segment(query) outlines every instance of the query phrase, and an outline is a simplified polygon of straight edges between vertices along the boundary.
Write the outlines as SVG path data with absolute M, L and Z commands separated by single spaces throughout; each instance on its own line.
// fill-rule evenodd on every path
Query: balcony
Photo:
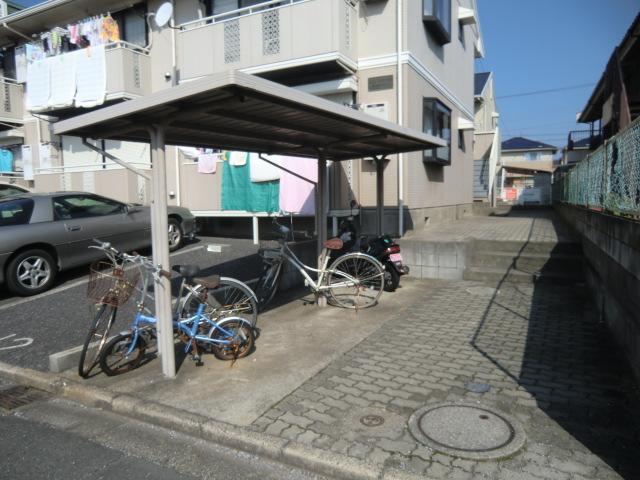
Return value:
M 99 105 L 103 102 L 115 102 L 138 97 L 150 93 L 151 87 L 150 77 L 151 73 L 150 57 L 147 49 L 122 41 L 105 45 L 105 56 L 104 73 L 99 64 L 92 70 L 80 73 L 78 66 L 78 80 L 82 74 L 92 79 L 92 83 L 99 85 L 102 79 L 106 77 L 106 87 L 103 93 L 99 90 L 95 92 L 95 104 Z M 62 84 L 53 80 L 59 74 L 51 65 L 44 64 L 42 72 L 39 77 L 34 77 L 36 84 L 32 86 L 28 78 L 26 88 L 28 93 L 31 86 L 36 92 L 28 99 L 27 106 L 31 111 L 53 113 L 57 116 L 62 117 L 79 114 L 78 110 L 75 106 L 79 100 L 73 90 L 65 90 L 62 85 L 62 96 L 48 85 L 56 85 L 59 89 Z M 82 52 L 77 51 L 61 54 L 61 56 L 77 55 Z M 46 78 L 52 79 L 47 83 Z
M 567 149 L 569 151 L 580 149 L 593 150 L 602 144 L 602 136 L 600 132 L 596 130 L 579 130 L 577 131 L 571 131 L 568 136 Z
M 107 100 L 136 98 L 151 92 L 151 71 L 150 58 L 147 50 L 136 45 L 121 41 L 107 45 L 106 54 L 107 94 Z
M 178 35 L 178 65 L 181 81 L 187 80 L 228 70 L 241 69 L 250 73 L 262 74 L 287 69 L 299 68 L 298 72 L 310 75 L 335 70 L 341 72 L 354 72 L 357 65 L 356 41 L 357 37 L 357 10 L 349 0 L 278 0 L 266 2 L 227 13 L 197 20 L 180 25 Z
M 23 99 L 23 86 L 14 80 L 0 76 L 0 121 L 13 122 L 22 123 L 24 114 Z

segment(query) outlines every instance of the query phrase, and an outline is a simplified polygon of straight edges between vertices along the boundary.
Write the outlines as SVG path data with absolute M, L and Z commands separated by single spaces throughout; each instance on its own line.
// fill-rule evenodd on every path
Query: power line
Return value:
M 496 99 L 502 99 L 519 97 L 537 95 L 556 92 L 576 89 L 590 87 L 595 85 L 595 83 L 585 84 L 575 85 L 544 90 L 532 91 L 506 95 L 502 96 L 497 96 Z

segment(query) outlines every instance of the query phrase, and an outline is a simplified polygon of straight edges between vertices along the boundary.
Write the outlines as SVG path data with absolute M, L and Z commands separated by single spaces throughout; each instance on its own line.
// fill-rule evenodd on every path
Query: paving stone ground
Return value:
M 254 429 L 378 463 L 392 465 L 436 479 L 555 479 L 564 480 L 640 478 L 638 395 L 626 364 L 590 306 L 584 286 L 502 285 L 499 290 L 464 281 L 425 284 L 424 295 L 335 362 L 280 401 L 252 424 Z M 509 458 L 492 461 L 471 461 L 439 453 L 419 444 L 408 431 L 407 422 L 412 413 L 423 406 L 445 402 L 473 402 L 497 409 L 520 421 L 528 438 L 523 449 Z M 492 388 L 485 394 L 470 393 L 464 386 L 469 382 L 487 382 Z M 366 415 L 379 415 L 385 420 L 381 426 L 366 427 L 359 420 Z

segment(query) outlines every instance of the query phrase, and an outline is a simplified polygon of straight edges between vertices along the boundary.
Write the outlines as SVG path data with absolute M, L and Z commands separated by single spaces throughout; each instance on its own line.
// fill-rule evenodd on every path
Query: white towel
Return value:
M 211 174 L 216 172 L 217 161 L 219 156 L 215 154 L 203 154 L 198 157 L 198 173 Z
M 46 60 L 50 61 L 51 69 L 50 98 L 49 96 L 48 106 L 57 108 L 73 106 L 76 90 L 77 51 L 67 53 L 47 58 Z
M 250 153 L 250 178 L 252 182 L 261 182 L 279 180 L 281 170 L 275 166 L 268 163 L 262 160 L 257 153 Z M 278 165 L 280 165 L 280 156 L 272 155 L 264 155 L 265 158 Z
M 50 95 L 50 81 L 51 63 L 45 59 L 32 61 L 27 67 L 27 80 L 26 91 L 27 97 L 26 102 L 26 106 L 29 111 L 41 111 L 47 108 Z
M 90 108 L 100 105 L 104 102 L 106 95 L 106 58 L 104 45 L 92 47 L 78 51 L 76 76 L 77 88 L 75 103 L 77 107 L 83 107 Z
M 229 159 L 230 165 L 237 166 L 241 166 L 246 165 L 247 159 L 247 154 L 248 153 L 244 152 L 231 151 L 230 153 L 229 151 Z

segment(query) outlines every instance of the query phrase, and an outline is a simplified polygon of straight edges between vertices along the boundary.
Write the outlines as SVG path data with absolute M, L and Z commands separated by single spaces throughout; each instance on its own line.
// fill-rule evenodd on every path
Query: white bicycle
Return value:
M 365 308 L 375 305 L 383 291 L 384 283 L 384 267 L 378 260 L 364 253 L 352 252 L 339 257 L 329 266 L 330 258 L 329 250 L 340 250 L 344 244 L 338 237 L 325 241 L 321 259 L 322 269 L 316 269 L 304 264 L 288 246 L 287 241 L 292 232 L 288 227 L 280 224 L 274 219 L 274 223 L 280 235 L 278 248 L 261 248 L 259 252 L 265 267 L 254 289 L 258 302 L 258 307 L 260 311 L 272 300 L 276 293 L 282 268 L 285 260 L 292 264 L 303 276 L 311 290 L 317 294 L 327 293 L 329 303 L 342 307 L 356 309 Z M 308 272 L 317 273 L 315 281 Z

